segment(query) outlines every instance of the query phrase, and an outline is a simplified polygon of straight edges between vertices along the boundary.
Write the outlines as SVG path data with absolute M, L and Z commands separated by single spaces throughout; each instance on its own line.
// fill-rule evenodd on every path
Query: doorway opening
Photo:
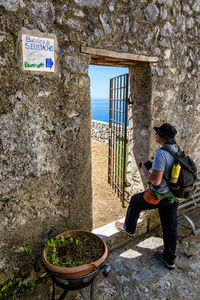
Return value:
M 110 80 L 113 78 L 117 79 L 120 75 L 130 73 L 128 68 L 117 67 L 101 66 L 92 65 L 89 69 L 91 98 L 91 129 L 92 161 L 92 180 L 93 202 L 93 229 L 98 228 L 125 216 L 126 208 L 122 207 L 119 195 L 112 187 L 109 183 L 109 135 L 109 119 L 110 97 Z M 120 156 L 118 153 L 118 160 Z M 113 113 L 117 115 L 117 112 Z
M 141 177 L 138 168 L 139 162 L 144 161 L 151 155 L 153 150 L 150 146 L 151 134 L 150 135 L 151 121 L 152 97 L 152 81 L 151 64 L 157 63 L 159 58 L 129 53 L 117 52 L 114 51 L 81 46 L 81 53 L 88 54 L 91 65 L 106 66 L 124 67 L 129 69 L 130 91 L 130 104 L 128 108 L 128 119 L 129 123 L 128 128 L 128 152 L 126 181 L 128 184 L 126 190 L 127 196 L 138 192 L 144 189 L 144 185 L 145 181 Z M 105 208 L 102 210 L 101 217 L 109 215 L 112 207 L 108 198 Z M 92 178 L 93 182 L 99 180 L 102 176 L 101 172 L 96 179 Z M 120 209 L 122 206 L 120 200 L 118 201 Z M 101 202 L 102 196 L 99 203 L 99 207 L 102 207 Z M 110 221 L 102 220 L 106 224 Z M 94 228 L 101 226 L 94 224 Z M 125 214 L 125 209 L 123 209 L 123 214 Z M 103 157 L 107 159 L 107 155 Z M 116 203 L 112 206 L 115 207 Z

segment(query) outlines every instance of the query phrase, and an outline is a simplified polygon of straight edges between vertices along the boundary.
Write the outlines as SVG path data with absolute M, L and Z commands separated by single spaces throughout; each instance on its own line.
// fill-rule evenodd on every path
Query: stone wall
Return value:
M 92 120 L 91 123 L 91 137 L 106 144 L 108 144 L 109 138 L 109 124 L 106 122 L 98 121 L 96 120 Z
M 44 239 L 61 231 L 77 228 L 92 229 L 91 155 L 90 140 L 91 136 L 90 85 L 88 70 L 91 59 L 91 55 L 81 53 L 80 48 L 84 46 L 138 55 L 158 57 L 158 64 L 138 61 L 130 62 L 130 67 L 132 79 L 131 90 L 133 101 L 131 105 L 133 130 L 130 136 L 131 145 L 136 163 L 141 159 L 149 159 L 156 147 L 154 138 L 151 132 L 151 127 L 167 121 L 176 126 L 179 132 L 177 137 L 178 141 L 200 165 L 199 128 L 200 101 L 199 80 L 200 63 L 199 52 L 200 0 L 179 1 L 175 0 L 158 0 L 152 1 L 142 0 L 76 0 L 66 1 L 44 0 L 39 1 L 33 0 L 0 0 L 1 27 L 0 32 L 0 68 L 1 72 L 0 107 L 0 136 L 2 143 L 0 148 L 1 166 L 1 199 L 0 240 L 0 283 L 25 270 L 29 274 L 32 261 L 41 248 Z M 56 36 L 56 50 L 56 73 L 24 71 L 21 64 L 22 50 L 20 35 L 22 31 L 35 36 Z M 32 251 L 31 258 L 24 254 L 24 247 L 29 247 Z M 147 90 L 147 93 L 140 94 L 140 90 Z

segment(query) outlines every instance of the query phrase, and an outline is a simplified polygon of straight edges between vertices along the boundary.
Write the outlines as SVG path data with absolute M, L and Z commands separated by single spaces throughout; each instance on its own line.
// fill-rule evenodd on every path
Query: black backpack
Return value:
M 192 194 L 195 189 L 194 185 L 195 181 L 197 178 L 197 168 L 194 162 L 190 157 L 185 155 L 184 151 L 179 147 L 178 148 L 178 152 L 174 152 L 167 143 L 160 148 L 160 149 L 168 151 L 174 158 L 175 160 L 174 164 L 175 163 L 179 163 L 181 167 L 180 173 L 179 176 L 177 183 L 171 183 L 170 181 L 170 177 L 168 180 L 164 175 L 164 178 L 166 181 L 171 191 L 174 195 L 175 197 L 182 198 L 189 198 Z M 171 174 L 172 169 L 169 173 Z

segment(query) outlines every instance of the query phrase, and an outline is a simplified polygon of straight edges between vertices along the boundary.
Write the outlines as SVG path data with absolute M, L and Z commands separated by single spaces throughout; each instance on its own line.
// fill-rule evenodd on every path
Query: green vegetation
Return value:
M 7 203 L 11 200 L 5 197 L 0 199 L 0 203 L 3 203 L 1 204 L 0 213 L 4 212 L 3 211 L 3 209 L 6 203 Z
M 11 282 L 10 280 L 7 284 L 3 285 L 2 289 L 1 287 L 1 292 L 4 292 L 8 290 L 10 286 L 11 287 L 13 284 L 12 280 Z
M 7 283 L 0 287 L 0 298 L 1 300 L 6 299 L 15 299 L 20 298 L 20 295 L 24 292 L 30 290 L 28 291 L 33 291 L 36 285 L 39 283 L 46 281 L 47 279 L 48 278 L 44 277 L 36 280 L 31 280 L 30 282 L 26 283 L 24 282 L 24 278 L 14 282 L 12 281 L 8 281 Z
M 6 203 L 10 201 L 8 198 L 2 198 L 1 200 L 0 198 L 0 202 Z
M 0 299 L 6 299 L 10 297 L 12 297 L 12 299 L 16 299 L 16 292 L 18 292 L 20 290 L 24 290 L 24 287 L 22 286 L 26 286 L 21 279 L 19 282 L 15 282 L 9 281 L 1 287 L 0 292 Z
M 97 260 L 103 255 L 104 251 L 104 246 L 101 241 L 97 240 L 98 239 L 93 239 L 86 235 L 72 235 L 66 234 L 66 236 L 62 236 L 58 239 L 50 239 L 45 245 L 48 249 L 47 260 L 52 264 L 56 266 L 61 267 L 71 268 L 92 262 Z
M 19 279 L 15 280 L 7 280 L 9 281 L 5 284 L 0 286 L 0 300 L 7 299 L 20 299 L 20 295 L 24 293 L 26 291 L 32 291 L 34 290 L 36 285 L 40 283 L 48 280 L 48 278 L 46 275 L 34 280 L 32 280 L 29 282 L 27 282 L 27 278 L 29 275 L 29 273 L 26 273 L 22 271 L 15 277 Z M 41 259 L 41 251 L 37 252 L 39 253 L 36 253 L 35 257 L 30 257 L 29 259 L 33 264 L 37 263 L 42 260 Z M 24 255 L 33 255 L 31 249 L 27 247 L 24 247 Z
M 24 253 L 27 255 L 32 253 L 32 250 L 30 248 L 26 247 L 24 247 Z

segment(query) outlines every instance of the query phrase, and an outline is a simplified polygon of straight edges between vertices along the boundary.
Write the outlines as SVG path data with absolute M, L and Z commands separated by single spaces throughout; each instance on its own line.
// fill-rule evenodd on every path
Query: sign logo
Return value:
M 22 58 L 23 70 L 26 71 L 52 72 L 55 72 L 55 38 L 41 37 L 24 34 L 22 34 Z

